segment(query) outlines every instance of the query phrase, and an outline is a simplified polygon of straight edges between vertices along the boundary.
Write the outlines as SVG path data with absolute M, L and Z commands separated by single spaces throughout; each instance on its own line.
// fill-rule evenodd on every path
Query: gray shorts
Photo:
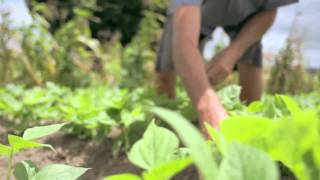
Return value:
M 164 30 L 161 41 L 156 62 L 156 72 L 167 72 L 174 71 L 173 52 L 172 42 L 173 26 L 173 22 L 172 17 L 168 17 L 167 21 L 165 25 Z M 261 41 L 259 41 L 253 45 L 249 48 L 248 48 L 244 54 L 237 62 L 237 64 L 249 64 L 253 65 L 257 67 L 262 67 L 262 45 Z M 224 31 L 227 33 L 231 40 L 231 41 L 236 38 L 236 37 L 239 33 L 244 25 L 247 21 L 247 20 L 243 21 L 243 22 L 236 26 L 229 26 L 223 27 Z M 203 35 L 200 35 L 200 38 L 199 43 L 204 39 L 207 37 Z M 235 65 L 235 69 L 237 68 Z

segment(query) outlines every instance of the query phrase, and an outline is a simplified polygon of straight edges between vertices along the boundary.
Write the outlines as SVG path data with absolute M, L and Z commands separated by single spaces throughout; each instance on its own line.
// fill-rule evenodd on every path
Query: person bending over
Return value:
M 198 112 L 201 126 L 205 121 L 216 128 L 219 128 L 219 123 L 228 116 L 226 111 L 220 102 L 212 86 L 219 83 L 225 79 L 232 71 L 236 67 L 239 72 L 239 83 L 242 87 L 241 96 L 241 101 L 250 102 L 260 99 L 262 92 L 262 48 L 261 39 L 273 23 L 276 17 L 278 7 L 291 4 L 299 0 L 172 0 L 159 51 L 156 66 L 158 81 L 158 91 L 167 95 L 171 98 L 175 98 L 175 88 L 176 74 L 180 76 L 187 92 Z M 220 52 L 207 64 L 203 63 L 201 54 L 199 50 L 199 40 L 210 36 L 217 26 L 221 26 L 231 39 L 230 45 Z

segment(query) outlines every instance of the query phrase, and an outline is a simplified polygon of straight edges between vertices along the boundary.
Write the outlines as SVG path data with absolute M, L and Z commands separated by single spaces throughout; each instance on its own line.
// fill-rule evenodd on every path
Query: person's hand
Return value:
M 206 129 L 205 127 L 205 123 L 207 123 L 213 127 L 217 129 L 219 129 L 219 124 L 220 126 L 221 121 L 228 117 L 226 110 L 224 109 L 215 93 L 214 94 L 213 90 L 208 90 L 208 91 L 204 93 L 199 102 L 197 107 L 199 114 L 200 125 L 203 133 L 206 138 L 208 138 L 208 134 Z
M 209 80 L 212 85 L 215 85 L 223 81 L 232 71 L 238 59 L 241 57 L 242 53 L 241 51 L 230 46 L 229 47 L 225 49 L 216 55 L 211 61 L 206 64 L 206 69 Z

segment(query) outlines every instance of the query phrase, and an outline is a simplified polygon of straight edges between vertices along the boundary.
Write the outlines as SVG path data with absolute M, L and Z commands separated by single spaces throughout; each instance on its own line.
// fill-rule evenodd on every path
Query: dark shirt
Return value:
M 171 14 L 179 8 L 183 6 L 189 5 L 193 5 L 201 7 L 201 33 L 208 35 L 218 26 L 235 26 L 242 22 L 246 19 L 251 15 L 261 11 L 275 9 L 281 6 L 287 5 L 298 2 L 298 0 L 171 0 L 171 6 L 169 12 Z

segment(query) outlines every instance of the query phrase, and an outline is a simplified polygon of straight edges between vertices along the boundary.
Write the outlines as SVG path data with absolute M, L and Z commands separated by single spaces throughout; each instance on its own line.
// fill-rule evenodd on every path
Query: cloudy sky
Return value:
M 280 9 L 279 14 L 275 23 L 271 31 L 267 35 L 264 39 L 264 43 L 265 49 L 272 52 L 276 52 L 279 48 L 284 46 L 285 41 L 283 40 L 288 36 L 288 32 L 289 32 L 297 13 L 301 12 L 301 15 L 297 17 L 297 22 L 298 26 L 303 32 L 305 58 L 306 58 L 311 66 L 318 67 L 320 68 L 320 6 L 320 0 L 300 0 L 300 3 L 298 4 L 286 7 Z
M 320 68 L 320 4 L 320 0 L 299 0 L 301 1 L 297 4 L 285 7 L 280 9 L 276 22 L 272 28 L 264 38 L 263 42 L 265 51 L 270 52 L 276 53 L 281 48 L 285 45 L 285 40 L 287 37 L 289 32 L 297 13 L 301 12 L 301 15 L 297 17 L 298 25 L 304 31 L 303 35 L 304 41 L 304 53 L 307 60 L 307 64 L 311 66 Z M 3 2 L 0 1 L 0 8 L 10 9 L 12 12 L 12 19 L 16 22 L 14 23 L 18 25 L 22 23 L 27 23 L 31 21 L 27 11 L 23 0 L 3 0 Z

